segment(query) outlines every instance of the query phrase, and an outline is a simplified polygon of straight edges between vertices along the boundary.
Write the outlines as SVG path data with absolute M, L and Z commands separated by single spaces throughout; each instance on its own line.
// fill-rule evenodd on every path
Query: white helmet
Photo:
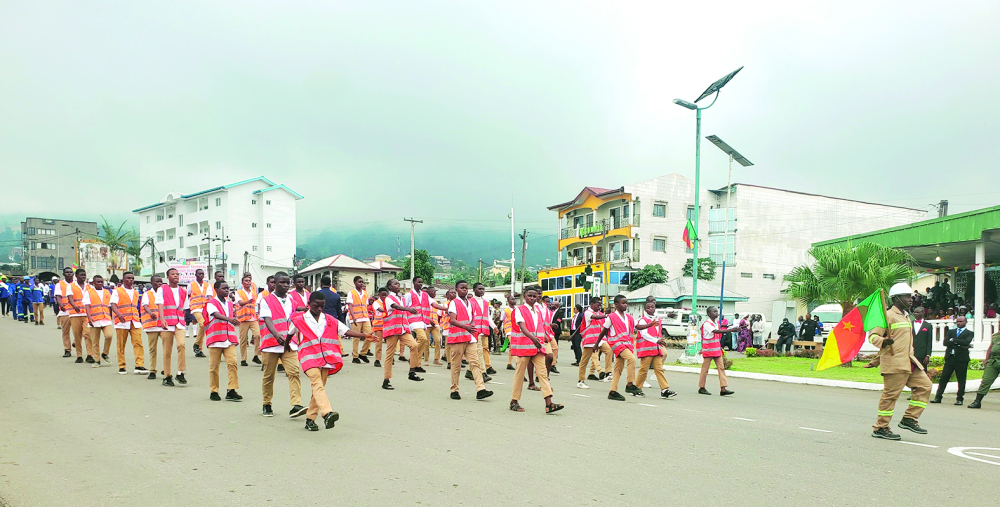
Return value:
M 913 289 L 906 283 L 900 282 L 893 285 L 890 289 L 888 294 L 890 298 L 891 297 L 899 295 L 913 295 Z

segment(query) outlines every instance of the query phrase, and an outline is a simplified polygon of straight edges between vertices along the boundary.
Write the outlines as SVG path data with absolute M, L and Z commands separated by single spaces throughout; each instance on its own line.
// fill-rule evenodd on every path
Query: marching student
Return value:
M 507 307 L 504 310 L 503 322 L 505 335 L 507 337 L 508 343 L 511 339 L 511 335 L 514 317 L 513 313 L 517 306 L 515 297 L 509 293 L 506 296 Z M 513 357 L 509 342 L 508 344 L 508 357 L 507 370 L 515 370 L 516 368 L 512 364 Z
M 665 351 L 666 343 L 662 336 L 662 329 L 660 320 L 655 317 L 655 301 L 646 301 L 644 314 L 635 325 L 635 329 L 639 331 L 639 336 L 636 342 L 636 355 L 641 362 L 636 383 L 639 387 L 644 384 L 651 366 L 657 380 L 661 397 L 666 399 L 677 395 L 671 390 L 663 372 L 663 361 L 666 354 Z
M 116 288 L 110 298 L 110 309 L 114 317 L 114 326 L 117 337 L 117 356 L 120 374 L 126 374 L 125 348 L 127 339 L 130 339 L 133 349 L 135 367 L 133 373 L 137 375 L 144 375 L 148 373 L 144 365 L 145 356 L 142 339 L 142 326 L 138 306 L 141 296 L 134 286 L 134 273 L 126 271 L 122 278 L 122 285 Z
M 484 379 L 478 351 L 481 350 L 477 342 L 483 339 L 482 335 L 477 336 L 480 329 L 474 322 L 476 316 L 474 308 L 475 303 L 468 296 L 468 284 L 463 279 L 456 283 L 457 297 L 449 303 L 448 311 L 450 319 L 450 325 L 448 339 L 452 355 L 450 359 L 451 371 L 451 399 L 457 400 L 461 399 L 459 392 L 459 381 L 463 357 L 468 363 L 470 372 L 476 386 L 477 392 L 476 399 L 481 400 L 492 396 L 493 392 L 485 389 Z
M 86 312 L 89 328 L 89 337 L 87 347 L 90 354 L 95 360 L 91 367 L 98 368 L 101 364 L 101 359 L 108 362 L 114 327 L 112 321 L 110 306 L 111 294 L 103 285 L 103 278 L 99 275 L 95 275 L 92 280 L 92 286 L 84 293 L 82 302 Z M 101 347 L 101 337 L 103 333 L 105 344 L 102 351 Z
M 289 327 L 289 338 L 298 342 L 298 359 L 304 372 L 310 381 L 311 396 L 306 415 L 305 428 L 310 431 L 318 431 L 317 416 L 322 415 L 326 429 L 332 429 L 339 418 L 339 414 L 333 411 L 325 390 L 325 386 L 329 375 L 337 373 L 343 366 L 340 342 L 339 338 L 342 336 L 369 341 L 373 336 L 351 330 L 349 326 L 325 312 L 326 296 L 323 292 L 315 292 L 310 295 L 308 302 L 309 308 L 308 312 L 292 315 Z
M 598 338 L 598 345 L 606 335 L 616 359 L 614 366 L 612 381 L 608 399 L 619 401 L 626 400 L 617 390 L 623 368 L 626 368 L 627 379 L 626 392 L 636 396 L 644 396 L 640 388 L 635 385 L 635 356 L 633 351 L 634 347 L 632 340 L 635 333 L 635 318 L 625 313 L 627 309 L 627 300 L 625 296 L 618 294 L 613 300 L 615 310 L 605 319 L 602 331 Z
M 258 329 L 260 329 L 260 312 L 263 300 L 263 299 L 275 291 L 275 277 L 271 275 L 266 278 L 266 288 L 259 292 L 256 297 L 256 307 L 258 318 Z M 254 356 L 252 360 L 255 364 L 263 364 L 259 358 L 262 353 L 261 350 L 261 343 L 262 339 L 259 338 L 254 341 Z
M 82 267 L 73 272 L 72 268 L 64 268 L 64 278 L 68 270 L 75 279 L 66 279 L 66 285 L 62 289 L 60 300 L 63 304 L 63 308 L 66 313 L 63 322 L 63 336 L 64 348 L 68 347 L 70 329 L 73 336 L 73 345 L 76 351 L 77 358 L 75 363 L 83 363 L 83 340 L 86 312 L 82 304 L 84 294 L 88 288 L 86 281 L 86 272 Z M 86 363 L 95 362 L 88 348 Z
M 470 299 L 473 306 L 475 327 L 478 335 L 478 341 L 479 355 L 484 372 L 489 375 L 496 374 L 496 371 L 492 368 L 490 356 L 491 352 L 489 344 L 491 334 L 493 330 L 496 330 L 496 325 L 490 317 L 490 304 L 483 296 L 485 293 L 485 287 L 482 283 L 476 282 L 473 286 L 474 297 Z
M 552 342 L 554 342 L 554 334 L 552 320 L 552 312 L 550 304 L 550 298 L 547 296 L 542 296 L 535 304 L 535 308 L 538 313 L 538 317 L 542 327 L 538 329 L 539 337 L 542 341 L 545 353 L 546 372 L 558 373 L 553 371 L 553 353 Z M 535 384 L 534 364 L 528 363 L 527 368 L 528 382 L 529 380 L 528 390 L 536 391 L 540 390 Z M 541 294 L 540 286 L 534 286 L 537 294 Z
M 303 313 L 308 310 L 308 301 L 310 293 L 305 287 L 305 278 L 301 275 L 296 275 L 294 278 L 294 289 L 288 292 L 289 295 L 293 304 L 292 313 Z
M 433 354 L 433 365 L 442 365 L 441 356 L 441 344 L 443 337 L 441 327 L 441 322 L 442 316 L 446 314 L 448 310 L 441 310 L 436 300 L 436 288 L 433 286 L 429 286 L 426 291 L 432 304 L 429 334 L 431 343 L 435 348 Z M 429 348 L 426 352 L 429 357 L 430 353 Z
M 721 340 L 722 334 L 740 331 L 738 326 L 719 329 L 717 322 L 719 314 L 717 307 L 711 306 L 706 309 L 707 318 L 702 324 L 700 328 L 703 362 L 699 377 L 699 394 L 708 395 L 712 394 L 706 388 L 707 377 L 710 364 L 714 362 L 717 369 L 720 385 L 720 395 L 724 396 L 733 395 L 733 391 L 728 390 L 728 381 L 725 372 Z
M 546 304 L 549 314 L 549 325 L 550 333 L 549 335 L 552 354 L 551 366 L 548 370 L 552 373 L 559 374 L 557 367 L 558 355 L 559 351 L 558 338 L 561 333 L 561 325 L 562 319 L 559 312 L 561 304 L 559 301 L 547 300 Z
M 442 333 L 445 337 L 445 352 L 442 360 L 446 362 L 446 369 L 451 369 L 451 348 L 447 341 L 447 337 L 450 331 L 451 319 L 446 309 L 440 319 L 440 324 Z M 453 300 L 457 297 L 457 291 L 453 288 L 451 288 L 446 291 L 446 304 L 449 308 Z
M 203 317 L 202 322 L 206 323 L 206 341 L 209 352 L 209 375 L 210 401 L 221 401 L 219 394 L 219 367 L 223 356 L 227 365 L 227 372 L 228 380 L 226 400 L 237 402 L 242 401 L 243 397 L 236 392 L 239 387 L 236 347 L 240 344 L 240 340 L 237 336 L 236 327 L 242 323 L 234 314 L 236 310 L 230 297 L 228 283 L 224 281 L 216 281 L 213 287 L 213 296 L 202 308 Z
M 199 268 L 195 273 L 196 280 L 189 285 L 191 297 L 190 306 L 190 310 L 196 321 L 198 327 L 193 350 L 195 357 L 205 357 L 203 350 L 205 344 L 206 332 L 205 328 L 206 324 L 203 310 L 209 299 L 215 297 L 212 285 L 208 282 L 204 280 L 205 276 L 204 270 Z
M 594 375 L 595 369 L 600 371 L 599 352 L 605 353 L 607 360 L 607 370 L 611 369 L 610 362 L 612 355 L 612 348 L 606 343 L 598 343 L 603 327 L 603 323 L 607 316 L 601 312 L 601 299 L 597 297 L 591 297 L 589 307 L 585 310 L 582 322 L 582 355 L 579 363 L 577 388 L 589 389 L 584 376 L 589 365 L 590 373 L 586 378 L 590 380 L 601 380 L 605 379 L 605 373 L 601 371 L 601 377 Z M 592 362 L 592 356 L 596 360 Z
M 348 297 L 348 318 L 350 323 L 350 328 L 356 332 L 368 336 L 372 336 L 372 328 L 370 315 L 368 313 L 368 302 L 369 298 L 365 286 L 364 279 L 360 276 L 355 276 L 353 280 L 354 285 Z M 366 340 L 363 348 L 358 340 L 352 340 L 352 363 L 358 364 L 370 362 L 367 356 L 372 342 Z
M 261 334 L 256 303 L 257 287 L 252 281 L 252 276 L 248 273 L 242 277 L 241 283 L 242 287 L 236 291 L 235 305 L 236 317 L 239 322 L 239 332 L 240 366 L 247 366 L 247 351 L 249 342 L 256 343 L 261 340 Z M 255 353 L 254 362 L 260 364 L 259 359 Z
M 372 304 L 372 321 L 373 337 L 375 341 L 374 364 L 375 367 L 381 367 L 381 363 L 383 347 L 383 332 L 384 320 L 387 314 L 386 307 L 386 300 L 388 293 L 387 288 L 379 288 L 377 292 L 377 296 Z
M 292 407 L 289 413 L 289 418 L 296 418 L 306 414 L 307 410 L 301 403 L 300 363 L 298 357 L 298 344 L 289 334 L 289 318 L 297 314 L 294 300 L 297 294 L 289 292 L 290 281 L 287 273 L 278 271 L 275 275 L 275 290 L 262 301 L 259 317 L 263 323 L 261 327 L 262 341 L 261 346 L 263 359 L 264 373 L 262 382 L 263 404 L 263 417 L 273 417 L 272 405 L 273 387 L 278 361 L 282 362 L 289 384 L 290 403 Z
M 143 330 L 147 335 L 147 341 L 149 352 L 149 373 L 146 379 L 156 380 L 158 344 L 160 339 L 160 333 L 166 331 L 159 326 L 160 319 L 159 312 L 156 303 L 156 293 L 162 285 L 162 277 L 155 275 L 150 278 L 150 289 L 145 292 L 142 296 L 140 304 L 140 319 Z
M 534 287 L 527 287 L 524 293 L 525 303 L 517 307 L 514 311 L 514 322 L 512 326 L 511 343 L 512 354 L 518 357 L 517 368 L 514 374 L 512 397 L 510 404 L 510 410 L 518 412 L 524 412 L 524 408 L 519 405 L 526 370 L 529 363 L 534 365 L 535 372 L 538 377 L 546 407 L 546 414 L 553 413 L 565 407 L 552 402 L 552 393 L 545 365 L 545 349 L 539 337 L 544 323 L 540 320 L 535 305 L 538 295 Z
M 388 314 L 383 323 L 383 335 L 385 343 L 384 372 L 383 389 L 388 390 L 394 389 L 390 382 L 392 376 L 392 367 L 397 346 L 401 344 L 411 349 L 408 379 L 412 381 L 423 381 L 424 379 L 416 374 L 419 363 L 419 353 L 415 353 L 418 347 L 409 330 L 409 315 L 420 315 L 418 309 L 404 305 L 399 294 L 400 282 L 394 278 L 387 282 L 388 293 L 385 301 L 387 308 Z
M 158 310 L 160 333 L 164 348 L 163 375 L 162 386 L 175 386 L 171 372 L 172 350 L 175 344 L 178 352 L 177 369 L 177 381 L 182 384 L 187 384 L 185 376 L 186 366 L 185 345 L 185 323 L 184 310 L 189 309 L 189 300 L 187 291 L 178 285 L 179 279 L 178 269 L 170 268 L 166 272 L 168 283 L 157 288 L 155 302 Z
M 405 295 L 403 305 L 416 309 L 418 313 L 408 318 L 410 332 L 417 344 L 417 348 L 411 348 L 410 356 L 417 355 L 415 372 L 422 373 L 426 371 L 421 365 L 420 358 L 424 351 L 429 349 L 429 341 L 427 333 L 427 327 L 430 321 L 430 314 L 432 309 L 430 299 L 427 293 L 422 290 L 423 282 L 421 277 L 415 276 L 412 283 L 413 289 Z

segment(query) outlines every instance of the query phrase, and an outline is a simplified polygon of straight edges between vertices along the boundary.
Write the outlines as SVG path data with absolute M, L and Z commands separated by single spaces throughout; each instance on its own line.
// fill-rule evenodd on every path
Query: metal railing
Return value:
M 579 227 L 571 227 L 561 229 L 560 239 L 581 238 L 591 237 L 600 235 L 612 230 L 635 225 L 632 217 L 625 218 L 618 217 L 599 220 L 592 224 Z

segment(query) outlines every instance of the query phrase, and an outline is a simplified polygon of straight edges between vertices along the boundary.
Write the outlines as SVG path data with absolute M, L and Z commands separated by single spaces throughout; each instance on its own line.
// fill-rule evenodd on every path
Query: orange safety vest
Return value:
M 241 322 L 247 322 L 257 320 L 256 304 L 250 304 L 236 308 L 236 318 Z M 252 282 L 249 294 L 242 286 L 237 292 L 237 297 L 239 302 L 248 301 L 253 301 L 257 293 L 255 285 Z
M 118 312 L 122 317 L 122 319 L 116 319 L 116 323 L 135 322 L 140 322 L 139 312 L 136 305 L 137 301 L 130 298 L 124 287 L 119 287 L 116 289 L 118 296 L 118 302 L 116 305 Z M 139 299 L 141 295 L 136 291 L 136 299 Z
M 107 289 L 101 289 L 102 294 L 100 296 L 92 286 L 88 290 L 90 302 L 88 313 L 91 320 L 95 322 L 112 320 L 109 306 L 111 295 Z
M 69 287 L 72 283 L 67 283 L 64 279 L 59 281 L 60 292 L 63 298 L 62 300 L 62 304 L 60 304 L 60 311 L 68 311 L 72 308 L 69 303 L 69 294 L 70 290 Z
M 158 320 L 151 314 L 144 310 L 140 310 L 140 318 L 143 329 L 158 328 Z M 151 289 L 146 292 L 147 298 L 149 302 L 146 306 L 151 310 L 157 310 L 155 292 Z
M 204 282 L 201 284 L 195 281 L 190 284 L 191 293 L 190 308 L 192 314 L 203 309 L 205 305 L 211 297 L 214 297 L 214 290 L 213 285 L 208 282 Z
M 505 318 L 503 323 L 503 327 L 505 334 L 509 337 L 511 333 L 512 328 L 511 323 L 512 325 L 512 319 L 513 317 L 511 308 L 507 307 L 508 308 L 504 308 L 504 312 Z
M 373 303 L 372 320 L 372 328 L 373 332 L 383 331 L 383 326 L 384 318 L 386 314 L 384 307 L 385 302 L 380 300 L 375 300 L 381 306 L 375 307 Z
M 71 290 L 69 292 L 68 296 L 73 299 L 80 311 L 73 310 L 73 307 L 68 304 L 66 305 L 69 315 L 83 315 L 86 309 L 82 308 L 83 290 L 76 282 L 69 284 Z
M 367 307 L 368 296 L 367 291 L 363 290 L 360 294 L 356 289 L 352 289 L 350 295 L 349 311 L 353 321 L 370 318 L 368 314 Z

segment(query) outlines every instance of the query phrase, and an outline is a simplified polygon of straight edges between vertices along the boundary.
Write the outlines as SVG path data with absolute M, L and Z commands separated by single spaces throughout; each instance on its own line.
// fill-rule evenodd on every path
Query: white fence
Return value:
M 990 337 L 1000 330 L 1000 318 L 983 319 L 983 331 L 975 334 L 970 352 L 971 359 L 983 359 L 990 342 Z M 954 321 L 950 319 L 927 320 L 933 327 L 932 355 L 943 356 L 945 352 L 945 348 L 943 344 L 946 329 L 955 327 Z M 860 351 L 864 353 L 872 353 L 878 350 L 867 341 Z M 977 331 L 976 319 L 968 319 L 967 328 Z

